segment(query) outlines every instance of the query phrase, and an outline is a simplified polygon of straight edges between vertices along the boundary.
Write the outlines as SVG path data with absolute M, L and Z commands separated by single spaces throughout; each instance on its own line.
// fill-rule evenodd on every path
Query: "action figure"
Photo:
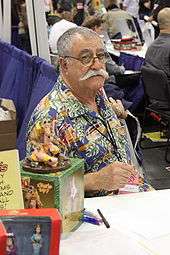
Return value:
M 33 247 L 33 251 L 32 255 L 40 255 L 40 251 L 42 246 L 42 239 L 41 232 L 41 228 L 40 224 L 37 224 L 35 227 L 35 231 L 31 238 L 32 243 Z

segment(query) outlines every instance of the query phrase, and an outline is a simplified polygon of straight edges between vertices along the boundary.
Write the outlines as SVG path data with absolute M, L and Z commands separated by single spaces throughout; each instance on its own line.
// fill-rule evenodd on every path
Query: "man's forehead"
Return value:
M 74 39 L 72 49 L 74 51 L 76 51 L 76 53 L 79 53 L 87 49 L 91 50 L 104 49 L 104 45 L 101 39 L 99 39 L 101 38 L 97 36 L 91 37 L 83 37 L 80 35 L 81 36 L 76 36 Z

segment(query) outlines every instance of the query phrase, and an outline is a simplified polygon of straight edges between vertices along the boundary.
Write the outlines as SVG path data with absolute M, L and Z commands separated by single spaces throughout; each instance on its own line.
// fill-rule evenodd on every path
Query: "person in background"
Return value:
M 150 46 L 147 51 L 145 57 L 145 65 L 153 66 L 154 67 L 160 70 L 164 71 L 167 76 L 168 81 L 169 80 L 170 74 L 170 8 L 164 8 L 158 13 L 158 17 L 157 18 L 160 30 L 160 34 L 159 35 Z M 169 107 L 166 105 L 161 106 L 165 108 Z M 170 91 L 170 86 L 169 87 L 169 93 Z M 170 85 L 170 81 L 169 84 Z
M 153 13 L 152 17 L 154 21 L 157 21 L 157 19 L 159 11 L 167 7 L 170 7 L 170 0 L 159 0 L 155 2 L 155 8 L 153 9 Z
M 115 9 L 119 9 L 119 7 L 118 0 L 105 0 L 104 3 L 105 7 L 107 11 Z
M 139 3 L 139 18 L 140 20 L 144 20 L 145 19 L 145 15 L 146 16 L 150 17 L 152 14 L 152 13 L 154 6 L 154 0 L 140 0 Z
M 85 0 L 77 0 L 76 3 L 76 12 L 74 16 L 73 20 L 76 25 L 81 26 L 84 20 L 85 16 Z
M 157 38 L 160 32 L 158 21 L 158 15 L 159 11 L 163 9 L 163 8 L 170 7 L 170 0 L 159 0 L 155 1 L 155 2 L 152 14 L 149 18 L 148 21 L 150 21 L 154 27 L 155 31 L 155 38 Z
M 142 43 L 144 40 L 142 34 L 142 32 L 138 21 L 139 15 L 139 0 L 124 0 L 123 3 L 123 10 L 127 11 L 133 18 L 136 28 L 137 29 L 140 40 Z
M 64 3 L 60 3 L 60 5 L 58 9 L 58 16 L 60 17 L 59 21 L 58 21 L 55 23 L 53 25 L 50 29 L 49 34 L 49 42 L 50 50 L 53 54 L 57 54 L 57 42 L 59 37 L 66 31 L 70 28 L 78 26 L 74 23 L 73 22 L 73 18 L 72 5 L 64 5 Z
M 82 25 L 83 26 L 93 30 L 94 31 L 99 34 L 99 35 L 104 41 L 104 28 L 103 21 L 102 17 L 98 15 L 93 15 L 95 16 L 87 16 Z M 125 70 L 124 66 L 119 66 L 114 62 L 108 52 L 108 59 L 106 63 L 106 69 L 109 74 L 110 77 L 110 75 L 119 74 L 123 74 Z M 104 42 L 105 44 L 105 41 Z
M 56 140 L 61 141 L 61 150 L 66 155 L 70 157 L 78 157 L 84 159 L 85 165 L 85 188 L 86 196 L 95 196 L 113 194 L 120 188 L 127 184 L 129 179 L 136 177 L 137 171 L 131 163 L 131 155 L 125 129 L 118 118 L 113 109 L 112 104 L 105 95 L 103 88 L 104 82 L 108 75 L 105 69 L 105 64 L 107 60 L 107 55 L 103 43 L 98 34 L 91 30 L 81 27 L 75 27 L 65 32 L 59 39 L 57 45 L 60 67 L 60 75 L 56 83 L 50 93 L 43 98 L 32 114 L 28 127 L 27 138 L 27 156 L 30 156 L 44 141 L 43 137 L 45 124 L 47 121 L 51 128 L 51 143 L 56 143 Z M 142 186 L 146 184 L 142 181 L 140 186 L 142 191 Z
M 112 39 L 120 39 L 126 37 L 136 37 L 137 35 L 135 28 L 133 24 L 134 22 L 132 16 L 127 12 L 118 8 L 117 1 L 118 0 L 108 0 L 105 2 L 105 6 L 107 10 L 107 12 L 108 13 L 104 14 L 103 19 L 105 23 L 108 34 L 111 40 Z
M 18 35 L 20 43 L 19 48 L 26 51 L 30 54 L 31 54 L 31 46 L 29 32 L 27 16 L 27 13 L 25 0 L 19 0 L 18 4 L 19 3 L 20 3 L 18 7 L 19 11 L 19 17 L 20 21 L 18 25 Z
M 45 8 L 46 20 L 49 14 L 54 12 L 53 4 L 52 0 L 44 0 L 44 4 Z

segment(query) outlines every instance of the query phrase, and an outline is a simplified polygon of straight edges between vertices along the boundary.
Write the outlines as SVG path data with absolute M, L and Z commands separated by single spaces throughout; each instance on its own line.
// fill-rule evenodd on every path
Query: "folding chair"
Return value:
M 168 160 L 168 151 L 170 143 L 170 102 L 168 78 L 166 74 L 163 71 L 156 68 L 152 66 L 146 66 L 148 65 L 144 66 L 143 66 L 141 70 L 142 74 L 142 78 L 144 83 L 144 87 L 146 99 L 146 105 L 144 115 L 143 126 L 144 126 L 146 114 L 147 111 L 152 112 L 160 116 L 160 118 L 167 121 L 168 125 L 168 132 L 167 141 L 165 145 L 164 146 L 166 146 L 165 154 L 165 158 L 166 162 L 170 163 L 170 160 Z M 142 149 L 151 148 L 157 148 L 162 146 L 163 145 L 148 147 L 146 147 Z

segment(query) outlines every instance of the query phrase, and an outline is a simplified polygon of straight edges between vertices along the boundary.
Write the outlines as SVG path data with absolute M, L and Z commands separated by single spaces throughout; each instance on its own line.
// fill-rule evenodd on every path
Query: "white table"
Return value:
M 145 53 L 146 55 L 147 47 L 145 43 L 142 48 L 139 50 L 123 50 L 125 51 L 121 50 L 122 51 L 115 50 L 112 44 L 111 44 L 107 46 L 106 45 L 107 50 L 109 53 L 114 55 L 118 57 L 120 56 L 120 52 L 126 53 L 131 55 L 138 56 L 142 58 L 145 58 Z
M 147 49 L 144 45 L 141 49 L 142 50 L 127 50 L 125 51 L 121 50 L 121 52 L 136 56 L 138 56 L 142 58 L 145 58 L 146 53 Z
M 115 196 L 113 197 L 105 197 L 85 199 L 85 208 L 96 213 L 97 208 L 101 209 L 102 212 L 110 224 L 111 226 L 108 230 L 104 224 L 97 226 L 86 223 L 82 224 L 80 228 L 73 233 L 70 234 L 67 238 L 63 237 L 61 243 L 60 255 L 91 255 L 95 254 L 100 255 L 168 255 L 170 247 L 170 190 L 164 190 L 160 191 L 153 191 L 149 192 Z

